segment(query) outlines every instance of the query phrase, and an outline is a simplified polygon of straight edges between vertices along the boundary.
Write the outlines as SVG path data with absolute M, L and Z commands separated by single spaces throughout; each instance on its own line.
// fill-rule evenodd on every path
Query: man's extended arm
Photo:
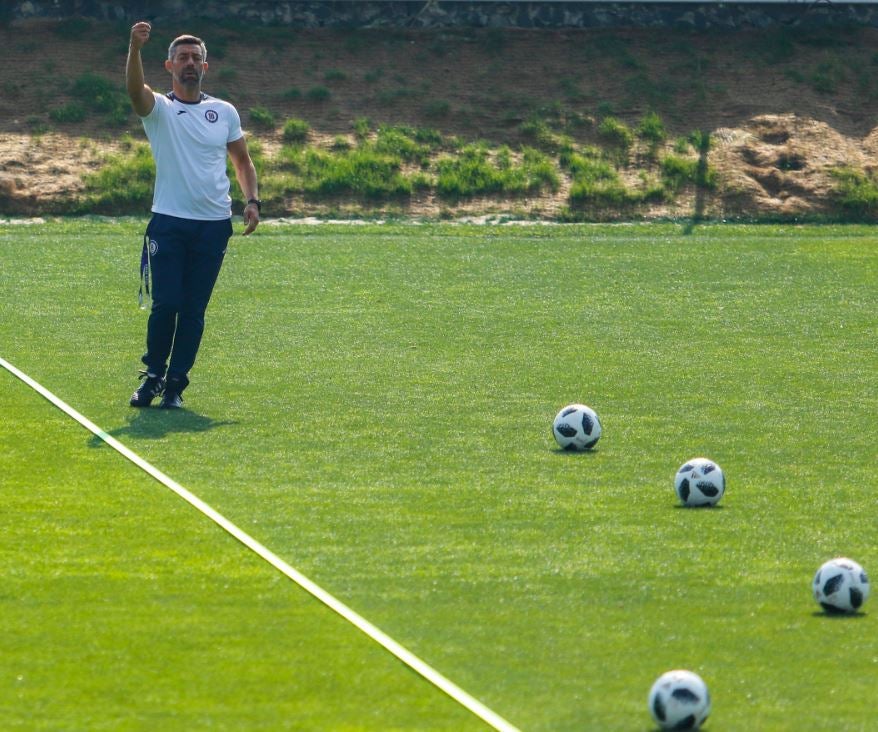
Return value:
M 126 67 L 126 85 L 128 94 L 135 112 L 141 117 L 149 115 L 155 105 L 155 101 L 152 90 L 145 83 L 143 67 L 140 50 L 149 39 L 151 28 L 150 24 L 146 22 L 138 22 L 132 27 Z

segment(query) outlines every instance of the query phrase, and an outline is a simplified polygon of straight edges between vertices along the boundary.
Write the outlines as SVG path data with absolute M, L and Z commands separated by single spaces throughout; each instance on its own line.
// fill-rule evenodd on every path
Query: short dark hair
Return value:
M 207 56 L 207 51 L 203 40 L 193 35 L 181 35 L 174 39 L 170 45 L 168 51 L 168 59 L 173 61 L 174 54 L 177 46 L 191 44 L 200 46 L 202 55 L 202 60 L 206 60 Z

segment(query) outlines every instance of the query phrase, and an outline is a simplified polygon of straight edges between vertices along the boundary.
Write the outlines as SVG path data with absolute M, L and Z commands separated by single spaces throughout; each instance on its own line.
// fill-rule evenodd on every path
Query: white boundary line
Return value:
M 371 623 L 298 571 L 195 495 L 146 461 L 34 380 L 1 357 L 0 365 L 141 469 L 171 490 L 313 596 L 337 613 L 427 680 L 499 732 L 519 732 L 518 729 L 441 674 Z

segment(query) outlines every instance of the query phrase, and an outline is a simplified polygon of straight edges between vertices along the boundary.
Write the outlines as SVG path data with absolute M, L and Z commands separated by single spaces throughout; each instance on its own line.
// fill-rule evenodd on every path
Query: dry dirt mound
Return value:
M 720 200 L 722 207 L 733 213 L 750 212 L 754 215 L 796 216 L 830 212 L 832 207 L 832 193 L 836 183 L 830 174 L 832 170 L 847 166 L 863 170 L 874 164 L 875 147 L 878 142 L 878 127 L 863 141 L 842 135 L 827 124 L 813 119 L 805 119 L 789 114 L 759 116 L 738 128 L 721 128 L 715 131 L 716 146 L 710 157 L 711 163 L 718 170 L 721 183 Z
M 61 134 L 32 135 L 11 133 L 0 134 L 0 202 L 5 202 L 3 208 L 10 213 L 21 215 L 37 214 L 46 209 L 51 202 L 69 200 L 83 190 L 82 172 L 99 168 L 106 153 L 115 148 L 112 144 L 99 145 L 81 138 L 77 139 Z

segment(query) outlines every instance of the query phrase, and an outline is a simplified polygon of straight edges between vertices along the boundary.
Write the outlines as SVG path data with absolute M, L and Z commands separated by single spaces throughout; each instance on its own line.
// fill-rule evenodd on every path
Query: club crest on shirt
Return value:
M 209 123 L 215 123 L 218 119 L 219 115 L 216 111 L 212 109 L 208 109 L 205 113 L 205 117 Z
M 154 239 L 150 239 L 149 242 L 149 249 L 150 255 L 155 255 L 158 249 L 158 244 Z

